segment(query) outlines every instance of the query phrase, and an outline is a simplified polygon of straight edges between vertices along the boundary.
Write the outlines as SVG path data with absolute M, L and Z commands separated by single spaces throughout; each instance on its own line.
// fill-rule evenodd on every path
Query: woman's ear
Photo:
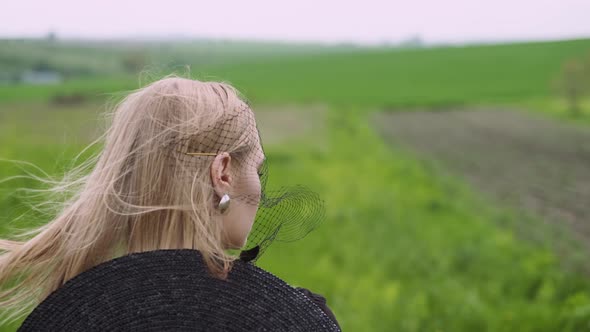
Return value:
M 211 165 L 210 172 L 212 184 L 217 195 L 221 197 L 225 194 L 231 192 L 231 188 L 233 180 L 230 173 L 231 162 L 231 158 L 230 154 L 226 152 L 222 152 L 216 156 Z

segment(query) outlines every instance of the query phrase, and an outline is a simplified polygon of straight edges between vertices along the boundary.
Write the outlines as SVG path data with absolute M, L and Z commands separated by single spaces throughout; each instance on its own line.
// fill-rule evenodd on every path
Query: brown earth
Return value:
M 482 108 L 466 110 L 393 112 L 376 114 L 372 121 L 379 133 L 390 143 L 410 149 L 421 158 L 438 161 L 449 172 L 464 178 L 476 189 L 509 206 L 524 210 L 556 224 L 566 224 L 590 248 L 590 193 L 590 127 L 553 121 L 527 112 Z

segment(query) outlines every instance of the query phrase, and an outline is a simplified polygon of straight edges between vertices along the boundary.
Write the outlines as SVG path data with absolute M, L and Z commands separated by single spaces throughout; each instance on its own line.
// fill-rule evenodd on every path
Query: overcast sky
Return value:
M 418 35 L 425 42 L 453 42 L 556 39 L 590 37 L 590 0 L 421 0 L 387 1 L 370 0 L 354 1 L 291 0 L 193 1 L 170 0 L 150 1 L 124 0 L 76 1 L 64 0 L 6 0 L 0 7 L 0 37 L 41 37 L 54 30 L 59 37 L 82 38 L 105 38 L 182 36 L 211 38 L 325 42 L 329 43 L 348 42 L 371 44 L 389 41 L 394 43 Z

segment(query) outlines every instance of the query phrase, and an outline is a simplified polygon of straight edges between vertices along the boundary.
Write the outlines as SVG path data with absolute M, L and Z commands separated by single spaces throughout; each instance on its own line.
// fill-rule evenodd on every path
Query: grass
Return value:
M 485 102 L 512 101 L 550 95 L 550 82 L 557 73 L 564 59 L 586 53 L 590 50 L 590 39 L 564 42 L 517 44 L 487 46 L 454 47 L 399 51 L 391 50 L 369 51 L 360 53 L 308 56 L 286 61 L 275 59 L 243 66 L 239 64 L 222 66 L 211 71 L 213 75 L 230 81 L 245 92 L 252 100 L 260 102 L 327 102 L 333 105 L 346 106 L 354 105 L 360 108 L 394 108 L 425 105 L 452 105 Z
M 6 104 L 25 101 L 26 102 L 46 102 L 50 101 L 57 96 L 62 96 L 81 95 L 90 100 L 104 100 L 111 97 L 115 97 L 123 91 L 130 90 L 138 87 L 138 80 L 125 75 L 120 75 L 112 77 L 102 77 L 84 78 L 68 80 L 63 83 L 54 85 L 23 85 L 25 84 L 1 86 L 0 91 L 0 101 Z M 3 108 L 8 107 L 4 104 Z
M 459 181 L 428 163 L 418 162 L 411 153 L 386 147 L 358 113 L 334 108 L 331 115 L 328 147 L 323 150 L 315 148 L 311 141 L 269 149 L 271 182 L 288 179 L 294 183 L 313 183 L 327 201 L 328 217 L 325 224 L 302 240 L 291 244 L 276 244 L 261 260 L 261 265 L 291 283 L 308 287 L 326 296 L 345 331 L 578 331 L 590 329 L 590 281 L 586 277 L 564 269 L 548 245 L 525 241 L 514 234 L 512 226 L 523 222 L 513 212 L 495 207 Z
M 451 47 L 411 50 L 375 50 L 348 52 L 324 52 L 287 57 L 236 58 L 233 63 L 205 64 L 192 66 L 191 72 L 194 77 L 204 80 L 227 80 L 238 88 L 255 103 L 308 103 L 319 102 L 342 106 L 358 106 L 359 110 L 371 108 L 401 108 L 411 106 L 430 106 L 461 105 L 482 102 L 513 102 L 551 96 L 551 82 L 559 71 L 561 63 L 568 58 L 585 54 L 590 51 L 590 39 L 565 41 L 461 47 Z M 42 100 L 50 98 L 52 94 L 72 93 L 77 91 L 94 96 L 99 94 L 137 88 L 137 80 L 127 76 L 111 78 L 107 77 L 95 80 L 74 80 L 61 86 L 47 88 L 30 86 L 3 87 L 0 91 L 0 101 L 31 99 Z

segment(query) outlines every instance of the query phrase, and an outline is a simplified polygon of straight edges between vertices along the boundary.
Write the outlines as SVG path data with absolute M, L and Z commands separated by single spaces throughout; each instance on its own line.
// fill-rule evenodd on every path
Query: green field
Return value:
M 329 51 L 286 55 L 282 52 L 235 58 L 228 62 L 194 61 L 190 75 L 201 80 L 225 80 L 237 86 L 256 107 L 284 112 L 284 105 L 296 105 L 288 111 L 306 113 L 300 120 L 319 125 L 309 133 L 280 139 L 272 135 L 264 142 L 270 165 L 269 187 L 302 183 L 320 192 L 327 203 L 327 220 L 315 231 L 296 243 L 275 243 L 260 260 L 260 265 L 292 284 L 302 286 L 324 295 L 345 331 L 590 331 L 590 281 L 584 272 L 588 253 L 580 250 L 566 260 L 554 247 L 551 228 L 527 214 L 493 202 L 433 161 L 418 159 L 412 152 L 384 142 L 368 121 L 375 112 L 396 112 L 416 108 L 441 109 L 452 106 L 493 105 L 523 105 L 542 114 L 552 114 L 558 122 L 566 112 L 550 88 L 563 60 L 590 52 L 590 39 L 559 42 L 404 50 Z M 0 158 L 30 161 L 52 174 L 58 174 L 91 138 L 105 98 L 117 92 L 137 88 L 137 76 L 105 72 L 87 77 L 77 77 L 57 86 L 0 85 Z M 24 199 L 13 189 L 37 184 L 20 179 L 0 184 L 0 209 L 7 212 L 0 216 L 0 230 L 6 232 L 6 223 L 27 210 Z M 69 95 L 78 93 L 88 98 L 80 105 L 58 105 L 51 102 L 56 95 Z M 23 173 L 14 166 L 0 162 L 1 178 Z M 42 223 L 51 217 L 34 214 L 18 226 Z M 521 236 L 522 227 L 535 228 L 536 240 Z M 262 134 L 290 126 L 275 120 Z M 317 104 L 325 105 L 326 113 L 304 111 Z M 4 327 L 1 331 L 14 331 L 15 327 Z
M 307 103 L 317 101 L 346 106 L 354 105 L 364 107 L 395 108 L 413 106 L 440 106 L 475 103 L 521 101 L 525 99 L 543 98 L 551 96 L 551 80 L 557 75 L 562 61 L 570 57 L 586 55 L 590 46 L 590 39 L 559 42 L 516 44 L 493 46 L 453 47 L 410 50 L 396 50 L 380 49 L 363 52 L 328 52 L 288 57 L 282 56 L 267 56 L 240 61 L 238 56 L 235 63 L 191 65 L 192 75 L 205 80 L 224 80 L 232 83 L 243 91 L 249 99 L 261 103 L 275 102 L 280 103 L 290 102 Z M 137 88 L 137 76 L 108 78 L 74 80 L 63 86 L 48 89 L 40 87 L 34 88 L 23 86 L 3 87 L 0 94 L 0 100 L 42 99 L 50 97 L 52 93 L 70 93 L 77 91 L 94 96 L 106 93 Z M 181 68 L 173 68 L 182 75 L 185 71 Z

